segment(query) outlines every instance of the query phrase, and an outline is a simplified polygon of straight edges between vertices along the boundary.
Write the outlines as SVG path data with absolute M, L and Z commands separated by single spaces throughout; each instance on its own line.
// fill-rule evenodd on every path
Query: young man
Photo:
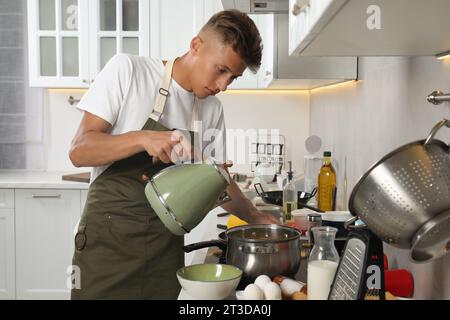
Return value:
M 230 10 L 215 14 L 191 42 L 189 51 L 183 56 L 165 64 L 157 59 L 120 54 L 110 60 L 77 106 L 85 112 L 72 143 L 70 158 L 75 166 L 89 166 L 93 167 L 88 197 L 75 240 L 74 266 L 79 271 L 72 292 L 72 299 L 175 299 L 180 289 L 175 272 L 184 264 L 183 237 L 171 234 L 157 217 L 145 197 L 142 174 L 149 176 L 175 162 L 192 156 L 192 145 L 177 129 L 189 130 L 197 128 L 204 132 L 212 129 L 220 134 L 214 138 L 216 158 L 225 155 L 225 127 L 222 105 L 214 95 L 223 90 L 247 68 L 257 70 L 261 62 L 262 47 L 259 32 L 251 19 L 240 11 Z M 278 223 L 272 216 L 261 214 L 243 195 L 235 183 L 231 182 L 227 190 L 232 200 L 222 206 L 250 223 Z

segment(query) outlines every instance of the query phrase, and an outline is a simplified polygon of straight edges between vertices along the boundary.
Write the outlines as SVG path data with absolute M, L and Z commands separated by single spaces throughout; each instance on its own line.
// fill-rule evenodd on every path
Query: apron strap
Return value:
M 159 122 L 162 112 L 163 114 L 168 94 L 169 96 L 169 90 L 172 78 L 172 73 L 173 67 L 175 60 L 171 60 L 166 63 L 162 79 L 161 80 L 160 87 L 158 93 L 153 110 L 149 117 L 154 121 Z M 191 131 L 198 132 L 198 128 L 196 128 L 196 122 L 198 118 L 198 111 L 197 98 L 194 94 L 194 99 L 192 111 L 191 126 Z
M 162 113 L 164 109 L 167 97 L 169 93 L 169 89 L 172 77 L 172 72 L 174 60 L 166 63 L 162 79 L 161 80 L 159 91 L 157 96 L 153 110 L 149 117 L 153 120 L 158 122 Z

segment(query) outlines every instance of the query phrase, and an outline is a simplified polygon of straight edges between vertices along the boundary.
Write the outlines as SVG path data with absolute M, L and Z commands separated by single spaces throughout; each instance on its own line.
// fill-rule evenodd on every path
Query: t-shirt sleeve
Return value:
M 95 79 L 95 80 L 83 96 L 78 105 L 78 109 L 91 113 L 103 119 L 112 125 L 114 125 L 117 119 L 122 106 L 128 92 L 129 87 L 133 70 L 131 61 L 126 54 L 117 54 L 110 59 Z
M 211 157 L 215 159 L 219 163 L 225 163 L 227 159 L 226 148 L 226 128 L 225 123 L 222 103 L 220 102 L 218 113 L 217 111 L 217 119 L 215 122 L 215 126 L 212 124 L 212 128 L 208 128 L 204 134 L 204 141 L 205 147 L 203 151 L 203 156 L 207 158 Z

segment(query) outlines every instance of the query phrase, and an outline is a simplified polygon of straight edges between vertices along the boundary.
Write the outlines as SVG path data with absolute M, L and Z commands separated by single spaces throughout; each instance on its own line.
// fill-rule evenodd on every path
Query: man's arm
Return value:
M 248 198 L 246 198 L 234 180 L 230 179 L 231 182 L 227 188 L 227 191 L 230 196 L 232 200 L 220 206 L 227 211 L 235 215 L 241 219 L 250 223 L 273 224 L 278 224 L 281 222 L 273 216 L 269 214 L 264 214 L 257 210 L 256 208 Z
M 85 111 L 78 129 L 72 141 L 69 156 L 75 167 L 100 166 L 108 164 L 118 160 L 123 159 L 140 152 L 145 151 L 150 155 L 155 157 L 165 163 L 173 162 L 171 158 L 177 155 L 181 157 L 185 149 L 181 148 L 174 149 L 174 147 L 179 144 L 183 138 L 182 134 L 175 131 L 153 131 L 149 130 L 133 131 L 118 135 L 112 135 L 106 132 L 112 127 L 109 123 L 101 118 Z M 177 152 L 172 152 L 173 149 Z

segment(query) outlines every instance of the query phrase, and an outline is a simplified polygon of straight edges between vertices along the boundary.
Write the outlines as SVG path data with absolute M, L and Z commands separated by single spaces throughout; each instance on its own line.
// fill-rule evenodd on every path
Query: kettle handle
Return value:
M 429 144 L 440 129 L 444 126 L 446 126 L 450 128 L 450 120 L 444 119 L 443 119 L 433 127 L 431 131 L 424 144 L 425 145 Z
M 229 194 L 225 191 L 219 196 L 219 197 L 215 204 L 217 206 L 215 207 L 220 206 L 225 203 L 231 201 L 231 198 Z

